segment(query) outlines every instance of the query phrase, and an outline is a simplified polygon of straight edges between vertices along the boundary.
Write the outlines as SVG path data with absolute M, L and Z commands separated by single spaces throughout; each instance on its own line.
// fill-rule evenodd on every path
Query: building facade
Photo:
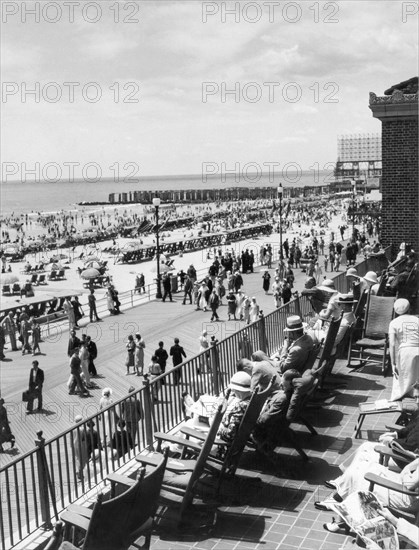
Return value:
M 417 77 L 396 85 L 387 90 L 384 96 L 378 96 L 374 93 L 370 93 L 369 105 L 374 117 L 379 119 L 382 124 L 382 241 L 385 246 L 392 244 L 395 251 L 402 241 L 411 244 L 417 253 L 419 249 L 419 222 L 418 215 L 419 207 L 418 144 L 418 81 Z

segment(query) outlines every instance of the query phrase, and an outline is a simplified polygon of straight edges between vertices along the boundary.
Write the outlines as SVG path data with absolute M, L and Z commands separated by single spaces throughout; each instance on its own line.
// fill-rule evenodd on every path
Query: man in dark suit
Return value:
M 79 338 L 76 335 L 75 329 L 70 332 L 70 338 L 69 338 L 67 355 L 70 357 L 72 356 L 75 348 L 79 348 L 81 342 Z
M 90 336 L 88 335 L 86 338 L 87 349 L 89 352 L 89 367 L 88 365 L 89 374 L 93 376 L 97 376 L 97 371 L 95 366 L 94 361 L 97 357 L 98 351 L 97 353 L 97 348 L 96 343 L 92 341 Z
M 313 340 L 308 334 L 304 333 L 304 329 L 301 317 L 297 315 L 292 315 L 287 318 L 286 323 L 286 327 L 284 331 L 287 335 L 281 351 L 279 363 L 279 369 L 282 374 L 290 369 L 295 369 L 301 374 L 303 374 L 309 356 L 314 346 Z
M 28 398 L 26 414 L 31 414 L 33 411 L 33 404 L 35 399 L 38 399 L 38 404 L 37 411 L 42 411 L 42 391 L 44 380 L 44 371 L 39 368 L 39 363 L 36 359 L 32 363 L 32 367 L 30 372 L 29 381 L 29 398 Z
M 186 354 L 182 346 L 180 346 L 178 338 L 174 338 L 174 345 L 170 349 L 170 354 L 172 357 L 173 363 L 173 367 L 175 367 L 183 362 L 182 357 L 186 359 Z M 174 372 L 174 384 L 177 385 L 179 384 L 181 377 L 181 369 L 179 369 Z

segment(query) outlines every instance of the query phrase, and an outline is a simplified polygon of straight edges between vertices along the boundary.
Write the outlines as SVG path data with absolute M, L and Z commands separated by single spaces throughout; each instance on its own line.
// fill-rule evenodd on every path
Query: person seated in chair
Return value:
M 301 317 L 297 315 L 294 315 L 287 318 L 285 331 L 287 336 L 282 347 L 279 360 L 279 369 L 281 373 L 285 373 L 288 369 L 295 369 L 301 374 L 304 372 L 306 363 L 314 346 L 313 338 L 309 334 L 305 334 Z
M 272 378 L 275 377 L 275 380 L 272 386 L 272 392 L 277 391 L 280 389 L 279 373 L 270 360 L 256 360 L 252 361 L 246 358 L 241 358 L 237 364 L 237 371 L 243 371 L 251 377 L 251 392 L 258 386 L 260 391 L 264 391 L 268 386 Z
M 230 403 L 224 415 L 220 426 L 218 430 L 217 437 L 229 443 L 233 440 L 249 403 L 251 394 L 251 379 L 250 375 L 243 371 L 239 371 L 234 374 L 230 381 L 229 387 L 232 391 L 233 400 Z
M 280 443 L 281 438 L 288 427 L 289 423 L 287 419 L 287 415 L 292 395 L 294 389 L 293 380 L 301 377 L 300 372 L 294 369 L 289 369 L 283 375 L 281 389 L 273 393 L 266 403 L 258 419 L 252 435 L 252 439 L 258 449 L 264 453 L 269 455 Z

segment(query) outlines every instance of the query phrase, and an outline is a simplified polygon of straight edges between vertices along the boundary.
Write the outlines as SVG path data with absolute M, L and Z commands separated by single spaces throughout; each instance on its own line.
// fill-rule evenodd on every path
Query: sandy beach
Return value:
M 21 285 L 28 281 L 28 275 L 21 272 L 28 261 L 32 266 L 42 261 L 46 264 L 47 276 L 51 266 L 50 259 L 57 254 L 62 254 L 61 267 L 65 269 L 65 280 L 48 281 L 48 285 L 34 286 L 35 296 L 41 299 L 57 292 L 61 295 L 65 293 L 82 293 L 80 300 L 83 306 L 87 305 L 87 291 L 83 286 L 84 280 L 80 278 L 78 270 L 85 267 L 85 257 L 93 257 L 101 261 L 107 261 L 108 270 L 106 274 L 111 277 L 115 286 L 120 293 L 134 289 L 135 283 L 135 274 L 144 273 L 146 286 L 154 283 L 156 277 L 155 268 L 156 261 L 150 260 L 135 264 L 127 264 L 117 263 L 118 254 L 110 254 L 107 250 L 112 247 L 121 249 L 134 239 L 116 238 L 116 244 L 111 240 L 73 248 L 58 248 L 50 251 L 27 254 L 24 261 L 10 263 L 12 272 L 18 276 Z M 317 222 L 309 226 L 293 223 L 289 229 L 283 232 L 283 240 L 288 238 L 290 242 L 294 239 L 303 247 L 309 243 L 311 238 L 309 232 L 312 228 L 318 236 L 323 230 L 326 249 L 333 235 L 335 240 L 341 237 L 337 227 L 343 223 L 341 214 L 333 215 L 327 228 L 321 229 Z M 205 249 L 186 253 L 182 257 L 178 255 L 173 256 L 174 273 L 185 270 L 192 264 L 199 270 L 210 267 L 213 259 L 213 250 Z M 247 249 L 252 250 L 258 260 L 261 246 L 270 242 L 277 255 L 279 250 L 279 234 L 275 231 L 270 235 L 233 243 L 221 247 L 223 252 L 234 250 L 236 255 Z M 195 237 L 202 231 L 202 224 L 198 223 L 192 230 L 184 228 L 167 231 L 162 230 L 160 234 L 162 244 L 164 243 L 180 241 L 186 238 Z M 176 214 L 181 217 L 190 214 L 198 215 L 216 209 L 214 204 L 198 205 L 176 206 Z M 91 209 L 84 208 L 78 211 L 77 230 L 81 231 L 88 226 L 89 214 L 105 212 L 111 208 L 96 208 Z M 129 206 L 111 207 L 119 215 L 147 215 L 151 219 L 154 214 L 145 212 L 145 207 L 141 205 Z M 3 296 L 1 310 L 25 304 L 25 299 L 18 296 Z M 144 245 L 155 245 L 155 234 L 140 237 Z M 30 231 L 31 235 L 41 234 L 45 229 L 33 222 Z M 98 300 L 105 295 L 106 288 L 100 288 L 95 291 Z M 279 216 L 275 212 L 271 221 L 276 226 Z M 324 259 L 320 258 L 320 265 Z

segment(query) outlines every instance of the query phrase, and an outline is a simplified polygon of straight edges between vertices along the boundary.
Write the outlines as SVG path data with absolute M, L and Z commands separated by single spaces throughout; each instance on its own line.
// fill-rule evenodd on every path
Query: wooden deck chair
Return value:
M 65 279 L 65 271 L 66 270 L 62 269 L 57 272 L 57 279 Z
M 46 277 L 45 273 L 41 274 L 40 274 L 36 285 L 47 284 Z
M 36 273 L 32 274 L 30 281 L 31 284 L 37 284 L 38 276 L 38 275 L 39 274 Z
M 405 485 L 396 483 L 374 473 L 368 472 L 363 477 L 370 482 L 369 491 L 374 492 L 374 486 L 379 485 L 389 490 L 397 492 L 414 498 L 419 500 L 419 488 L 417 487 L 411 491 Z M 397 517 L 402 518 L 419 526 L 419 512 L 417 509 L 412 511 L 408 509 L 396 508 L 388 505 L 388 509 Z
M 168 504 L 169 506 L 180 505 L 178 520 L 178 525 L 181 526 L 184 522 L 186 512 L 193 502 L 194 494 L 199 480 L 205 471 L 206 464 L 215 440 L 217 432 L 226 409 L 229 392 L 227 392 L 227 396 L 222 398 L 218 406 L 208 433 L 196 459 L 194 460 L 175 460 L 169 459 L 167 462 L 167 469 L 173 475 L 166 475 L 163 481 L 163 489 L 162 496 L 163 504 Z M 146 465 L 155 465 L 156 461 L 160 455 L 156 453 L 152 456 L 138 455 L 135 459 L 139 462 Z
M 61 514 L 61 520 L 65 523 L 64 534 L 64 539 L 68 540 L 72 531 L 82 530 L 86 533 L 81 548 L 85 550 L 127 550 L 132 542 L 130 530 L 137 506 L 145 506 L 140 497 L 141 486 L 145 471 L 142 469 L 135 483 L 122 494 L 105 502 L 103 494 L 99 494 L 93 510 L 82 507 L 72 506 Z
M 365 364 L 369 362 L 377 364 L 381 364 L 383 376 L 386 374 L 388 361 L 387 353 L 388 347 L 388 332 L 389 324 L 393 317 L 393 308 L 395 297 L 376 296 L 369 294 L 368 297 L 365 317 L 362 332 L 362 337 L 355 342 L 351 341 L 348 356 L 348 367 L 354 368 L 351 363 L 354 356 L 359 360 L 359 364 L 355 368 L 362 368 Z M 369 355 L 364 354 L 368 349 Z
M 2 288 L 2 294 L 5 295 L 10 295 L 11 293 L 11 288 L 9 284 L 4 284 Z
M 224 458 L 220 459 L 216 457 L 209 457 L 207 468 L 210 472 L 219 476 L 219 479 L 216 490 L 216 495 L 218 495 L 223 479 L 235 476 L 243 451 L 250 440 L 250 436 L 253 430 L 261 412 L 268 398 L 272 393 L 272 387 L 275 382 L 276 377 L 274 376 L 265 390 L 261 391 L 256 388 L 251 397 L 248 405 L 232 442 L 228 443 L 219 439 L 215 439 L 215 444 L 225 449 Z M 196 430 L 186 427 L 180 429 L 188 438 L 191 437 L 198 440 L 202 438 L 202 434 Z
M 329 326 L 323 345 L 318 353 L 318 362 L 314 362 L 313 367 L 313 373 L 318 380 L 318 387 L 319 389 L 323 388 L 324 381 L 327 375 L 332 371 L 336 354 L 332 358 L 332 353 L 335 345 L 335 341 L 342 321 L 343 312 L 338 319 L 332 319 Z
M 49 275 L 49 280 L 56 280 L 57 278 L 57 272 L 56 270 L 52 270 Z

